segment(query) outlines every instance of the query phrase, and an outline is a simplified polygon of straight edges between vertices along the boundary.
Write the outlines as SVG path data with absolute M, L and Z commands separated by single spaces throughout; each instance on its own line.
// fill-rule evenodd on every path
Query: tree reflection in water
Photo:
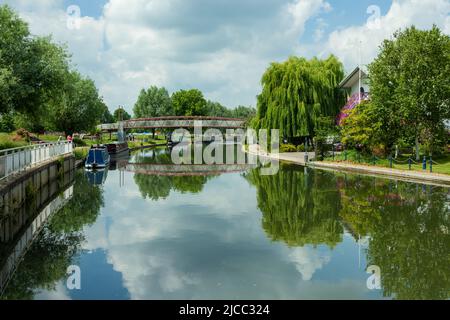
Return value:
M 450 239 L 449 228 L 450 196 L 448 188 L 424 186 L 403 182 L 310 170 L 305 171 L 300 167 L 289 165 L 282 165 L 280 172 L 273 176 L 260 176 L 257 168 L 244 175 L 246 179 L 256 186 L 258 206 L 262 213 L 262 225 L 268 236 L 275 241 L 282 241 L 291 246 L 319 245 L 323 244 L 332 248 L 342 241 L 344 227 L 357 240 L 362 236 L 368 236 L 370 240 L 367 252 L 367 264 L 380 266 L 383 295 L 400 299 L 450 299 Z
M 447 188 L 424 186 L 398 182 L 389 182 L 382 180 L 354 178 L 347 178 L 347 182 L 342 194 L 343 203 L 342 216 L 358 233 L 369 234 L 371 239 L 367 252 L 368 265 L 378 265 L 381 270 L 383 291 L 385 296 L 391 296 L 401 299 L 450 299 L 450 247 L 449 192 Z
M 248 181 L 257 186 L 257 195 L 258 205 L 263 214 L 262 225 L 269 237 L 275 241 L 284 241 L 290 246 L 318 245 L 325 244 L 333 248 L 342 240 L 343 228 L 339 221 L 340 198 L 339 191 L 336 187 L 336 177 L 332 174 L 319 171 L 310 171 L 306 175 L 301 167 L 290 165 L 282 165 L 281 169 L 277 175 L 261 176 L 256 168 L 245 175 Z
M 217 176 L 217 174 L 199 175 L 161 175 L 136 173 L 134 176 L 134 180 L 140 191 L 143 198 L 146 199 L 150 199 L 155 201 L 169 197 L 171 191 L 174 191 L 182 193 L 200 193 L 209 180 Z M 170 152 L 165 149 L 154 149 L 146 153 L 136 153 L 131 161 L 142 164 L 173 164 Z
M 33 243 L 15 273 L 1 299 L 33 299 L 37 291 L 41 289 L 48 290 L 55 290 L 57 283 L 66 276 L 67 268 L 73 263 L 73 259 L 79 251 L 84 240 L 83 227 L 93 224 L 96 220 L 103 204 L 103 191 L 101 186 L 91 186 L 83 171 L 76 171 L 73 197 L 61 210 L 54 214 L 49 223 L 44 228 L 41 233 Z

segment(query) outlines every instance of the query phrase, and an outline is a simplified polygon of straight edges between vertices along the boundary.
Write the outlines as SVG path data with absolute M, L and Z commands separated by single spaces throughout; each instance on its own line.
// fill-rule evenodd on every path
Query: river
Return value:
M 96 176 L 89 175 L 82 170 L 75 171 L 72 185 L 62 190 L 55 211 L 47 216 L 42 228 L 32 233 L 25 255 L 16 264 L 3 291 L 2 299 L 393 299 L 450 299 L 450 194 L 449 189 L 370 177 L 308 169 L 296 165 L 282 164 L 277 175 L 260 175 L 260 168 L 249 168 L 242 171 L 216 171 L 205 174 L 169 172 L 162 166 L 170 163 L 170 154 L 165 148 L 136 152 L 129 161 L 138 164 L 153 165 L 151 172 L 145 165 L 135 170 L 121 170 L 120 165 Z M 17 248 L 18 238 L 25 236 L 22 230 L 13 238 L 0 244 L 1 269 Z M 68 287 L 68 268 L 79 271 L 80 288 Z M 165 169 L 157 173 L 158 166 Z

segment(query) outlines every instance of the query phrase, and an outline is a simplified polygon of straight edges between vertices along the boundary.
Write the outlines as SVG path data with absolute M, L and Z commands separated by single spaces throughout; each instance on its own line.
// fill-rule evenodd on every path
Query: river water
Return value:
M 9 240 L 0 244 L 0 268 L 11 276 L 4 283 L 2 299 L 393 299 L 450 299 L 450 189 L 363 176 L 306 169 L 301 166 L 282 164 L 277 175 L 261 175 L 258 168 L 227 172 L 221 169 L 207 174 L 171 172 L 169 152 L 164 148 L 135 153 L 129 161 L 138 164 L 131 169 L 115 165 L 109 171 L 92 175 L 80 170 L 74 173 L 74 182 L 57 196 L 58 205 L 42 223 L 42 227 L 30 235 L 22 257 L 14 260 L 14 253 L 25 233 L 26 225 Z M 36 224 L 35 217 L 30 217 L 28 225 Z M 75 273 L 67 275 L 68 268 Z

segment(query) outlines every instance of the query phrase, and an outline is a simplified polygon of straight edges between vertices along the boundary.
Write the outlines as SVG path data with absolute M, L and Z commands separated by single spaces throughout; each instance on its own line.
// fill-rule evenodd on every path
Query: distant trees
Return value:
M 155 86 L 151 86 L 148 90 L 142 89 L 140 93 L 137 101 L 133 109 L 134 115 L 137 118 L 146 118 L 159 117 L 164 116 L 173 115 L 172 101 L 167 90 L 164 88 L 159 88 Z
M 217 117 L 232 117 L 233 112 L 229 109 L 217 102 L 215 102 L 208 100 L 206 105 L 207 109 L 208 116 Z
M 122 121 L 130 120 L 132 118 L 130 114 L 125 110 L 121 107 L 119 107 L 114 111 L 113 116 L 115 122 Z
M 65 131 L 70 133 L 76 131 L 87 131 L 93 129 L 95 125 L 103 120 L 108 120 L 110 114 L 98 92 L 93 81 L 82 76 L 70 68 L 70 56 L 65 47 L 53 43 L 51 37 L 39 37 L 31 36 L 26 22 L 20 19 L 16 13 L 6 5 L 1 5 L 0 10 L 0 108 L 1 130 L 9 131 L 11 126 L 22 126 L 32 131 L 52 130 Z
M 104 104 L 103 109 L 103 113 L 100 122 L 103 124 L 107 124 L 116 122 L 114 117 L 109 110 L 109 109 L 106 104 Z
M 252 107 L 240 106 L 239 105 L 236 109 L 232 110 L 231 116 L 234 118 L 246 119 L 250 119 L 256 116 L 256 109 Z
M 189 90 L 182 90 L 175 92 L 172 96 L 172 102 L 174 110 L 175 115 L 180 116 L 206 116 L 208 113 L 207 107 L 207 103 L 201 91 L 197 89 L 193 89 Z
M 327 60 L 320 60 L 316 58 L 309 60 L 304 58 L 292 57 L 282 63 L 272 63 L 262 77 L 263 92 L 258 96 L 257 114 L 254 123 L 257 129 L 280 129 L 280 136 L 291 137 L 314 137 L 317 120 L 321 117 L 327 116 L 331 117 L 336 116 L 345 101 L 344 93 L 338 89 L 338 85 L 344 76 L 343 65 L 336 57 L 331 55 Z
M 168 92 L 164 87 L 160 88 L 152 86 L 148 89 L 142 89 L 134 106 L 133 110 L 135 118 L 147 118 L 169 116 L 200 116 L 223 117 L 249 119 L 256 115 L 256 109 L 252 107 L 239 106 L 235 109 L 228 108 L 217 102 L 205 99 L 202 92 L 198 89 L 186 90 L 181 90 L 170 96 Z

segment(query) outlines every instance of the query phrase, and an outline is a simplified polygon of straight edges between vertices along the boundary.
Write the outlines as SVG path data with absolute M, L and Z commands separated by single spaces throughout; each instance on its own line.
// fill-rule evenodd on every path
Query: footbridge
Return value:
M 133 119 L 111 124 L 102 124 L 96 127 L 97 129 L 103 132 L 113 132 L 120 131 L 123 127 L 123 130 L 140 129 L 163 129 L 168 128 L 172 129 L 181 128 L 194 128 L 200 124 L 204 128 L 235 129 L 245 128 L 246 119 L 215 117 L 178 116 L 170 116 L 168 117 Z

